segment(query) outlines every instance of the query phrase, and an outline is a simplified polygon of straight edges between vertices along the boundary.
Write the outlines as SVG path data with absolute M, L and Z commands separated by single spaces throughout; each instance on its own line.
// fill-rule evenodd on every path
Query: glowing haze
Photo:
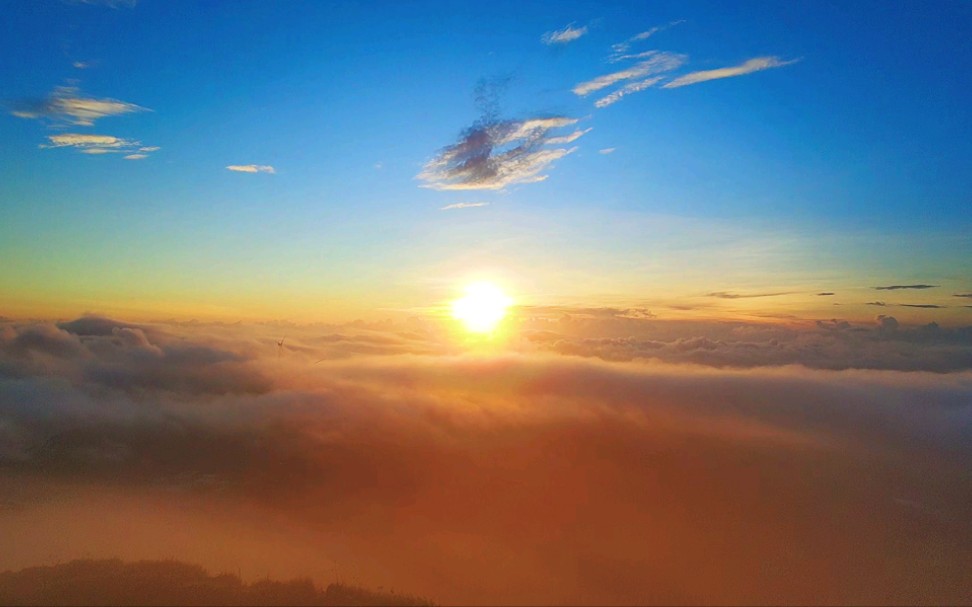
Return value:
M 203 2 L 148 0 L 5 2 L 0 52 L 0 495 L 0 571 L 82 558 L 176 559 L 254 579 L 303 577 L 411 592 L 445 604 L 971 603 L 972 521 L 972 148 L 972 8 L 966 3 L 891 4 L 563 2 Z

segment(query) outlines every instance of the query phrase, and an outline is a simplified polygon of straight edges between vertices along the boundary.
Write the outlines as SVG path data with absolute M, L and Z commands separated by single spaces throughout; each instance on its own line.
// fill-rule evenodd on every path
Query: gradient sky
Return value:
M 970 324 L 972 283 L 972 103 L 972 4 L 955 2 L 794 3 L 496 2 L 213 2 L 8 0 L 0 3 L 0 260 L 0 314 L 13 317 L 68 316 L 94 311 L 145 318 L 336 320 L 436 311 L 472 278 L 487 278 L 503 284 L 522 305 L 644 306 L 660 316 L 866 318 L 890 312 L 902 322 Z

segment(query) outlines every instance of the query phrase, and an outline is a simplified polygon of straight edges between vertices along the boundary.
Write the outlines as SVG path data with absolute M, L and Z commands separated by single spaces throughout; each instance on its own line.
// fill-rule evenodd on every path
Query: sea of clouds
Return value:
M 86 557 L 176 558 L 250 576 L 334 578 L 409 591 L 445 603 L 969 603 L 972 540 L 972 330 L 931 326 L 905 327 L 885 316 L 862 326 L 839 321 L 800 325 L 662 321 L 634 310 L 521 310 L 505 339 L 479 346 L 455 337 L 444 324 L 427 320 L 337 325 L 130 323 L 91 315 L 66 322 L 0 322 L 0 536 L 5 538 L 0 570 Z

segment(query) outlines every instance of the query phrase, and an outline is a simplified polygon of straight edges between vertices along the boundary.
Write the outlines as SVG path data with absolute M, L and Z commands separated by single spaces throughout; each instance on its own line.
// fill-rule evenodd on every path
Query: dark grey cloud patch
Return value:
M 577 119 L 560 116 L 522 120 L 511 120 L 475 124 L 464 132 L 457 143 L 444 149 L 434 158 L 428 162 L 418 176 L 429 188 L 441 190 L 498 190 L 514 184 L 539 182 L 548 178 L 547 172 L 554 162 L 575 151 L 577 147 L 563 147 L 583 135 L 585 131 L 578 130 L 562 135 L 554 135 L 555 131 L 578 123 Z
M 902 307 L 920 308 L 929 309 L 940 309 L 947 308 L 948 306 L 933 304 L 896 304 Z
M 894 331 L 898 329 L 899 325 L 897 319 L 891 316 L 885 315 L 879 315 L 877 318 L 879 325 L 879 329 L 886 331 Z
M 972 298 L 972 293 L 965 293 L 963 294 L 954 294 L 953 296 L 957 297 L 966 298 Z
M 832 296 L 836 294 L 833 292 L 821 292 L 816 294 L 818 295 L 816 296 Z
M 873 289 L 878 290 L 902 290 L 909 289 L 920 290 L 933 288 L 937 288 L 939 285 L 917 284 L 912 284 L 910 285 L 901 285 L 879 286 L 872 287 Z
M 456 143 L 441 150 L 434 158 L 427 162 L 417 177 L 426 183 L 424 187 L 440 190 L 499 190 L 511 185 L 544 181 L 556 161 L 574 152 L 577 147 L 566 147 L 584 135 L 588 130 L 574 129 L 571 133 L 561 130 L 577 123 L 577 119 L 554 115 L 517 120 L 500 118 L 499 96 L 508 83 L 508 78 L 497 82 L 481 82 L 476 91 L 477 106 L 481 114 L 480 118 L 462 133 Z

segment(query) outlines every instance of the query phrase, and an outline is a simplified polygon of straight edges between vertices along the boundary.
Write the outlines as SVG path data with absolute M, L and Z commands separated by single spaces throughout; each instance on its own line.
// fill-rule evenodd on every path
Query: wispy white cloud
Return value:
M 114 153 L 137 154 L 141 153 L 143 157 L 146 153 L 159 149 L 158 147 L 150 148 L 141 147 L 140 142 L 134 140 L 105 135 L 68 133 L 48 136 L 49 143 L 40 145 L 41 148 L 71 148 L 85 154 L 94 155 Z
M 249 173 L 263 173 L 274 174 L 275 170 L 273 166 L 267 165 L 262 165 L 250 164 L 248 165 L 227 165 L 225 168 L 231 171 Z
M 106 117 L 150 110 L 128 102 L 107 98 L 84 97 L 77 87 L 62 86 L 55 89 L 46 99 L 21 102 L 15 105 L 12 114 L 18 117 L 32 119 L 48 119 L 80 126 L 93 126 L 96 120 Z
M 586 129 L 578 129 L 568 135 L 562 136 L 552 137 L 547 140 L 547 144 L 554 145 L 563 145 L 569 143 L 571 143 L 592 130 L 592 128 L 588 128 Z
M 471 208 L 482 207 L 490 205 L 488 202 L 461 202 L 447 205 L 440 208 L 440 210 L 449 210 Z
M 428 183 L 424 187 L 441 190 L 497 190 L 513 184 L 543 181 L 548 177 L 543 173 L 555 161 L 573 152 L 576 148 L 550 148 L 544 146 L 570 143 L 588 131 L 580 130 L 565 136 L 552 136 L 550 131 L 575 124 L 578 119 L 563 117 L 548 117 L 518 121 L 514 120 L 489 122 L 479 121 L 464 132 L 459 142 L 445 148 L 425 165 L 418 178 Z
M 124 156 L 124 159 L 129 160 L 139 160 L 144 159 L 148 157 L 148 155 L 143 153 L 133 153 L 135 154 L 131 154 Z
M 608 87 L 622 81 L 640 78 L 670 71 L 681 67 L 687 59 L 685 55 L 660 51 L 652 54 L 650 58 L 626 69 L 600 76 L 591 80 L 576 85 L 572 90 L 576 95 L 585 96 L 591 93 Z
M 676 88 L 711 80 L 740 76 L 768 69 L 781 67 L 792 64 L 799 60 L 793 60 L 785 61 L 773 56 L 752 58 L 739 65 L 711 70 L 693 72 L 675 79 L 665 84 L 662 88 Z
M 677 20 L 662 26 L 653 27 L 645 31 L 641 32 L 622 42 L 612 45 L 613 56 L 608 60 L 615 62 L 625 59 L 632 58 L 637 58 L 644 54 L 626 55 L 625 54 L 633 43 L 645 40 L 657 33 L 684 22 L 684 20 Z
M 573 27 L 573 22 L 560 30 L 545 33 L 541 38 L 542 42 L 547 45 L 566 44 L 582 37 L 589 31 L 586 25 L 578 28 Z
M 74 61 L 72 64 L 73 67 L 77 69 L 87 69 L 93 66 L 91 62 L 78 61 Z
M 608 95 L 599 99 L 595 103 L 595 107 L 600 108 L 606 107 L 615 103 L 626 95 L 643 90 L 652 86 L 661 80 L 662 76 L 655 76 L 638 82 L 630 83 Z
M 626 60 L 631 60 L 644 59 L 658 53 L 658 50 L 649 50 L 647 51 L 631 54 L 614 54 L 608 58 L 611 63 L 615 63 Z
M 617 149 L 613 147 L 609 147 L 611 148 L 604 148 L 599 150 L 599 154 L 606 155 L 613 153 Z

